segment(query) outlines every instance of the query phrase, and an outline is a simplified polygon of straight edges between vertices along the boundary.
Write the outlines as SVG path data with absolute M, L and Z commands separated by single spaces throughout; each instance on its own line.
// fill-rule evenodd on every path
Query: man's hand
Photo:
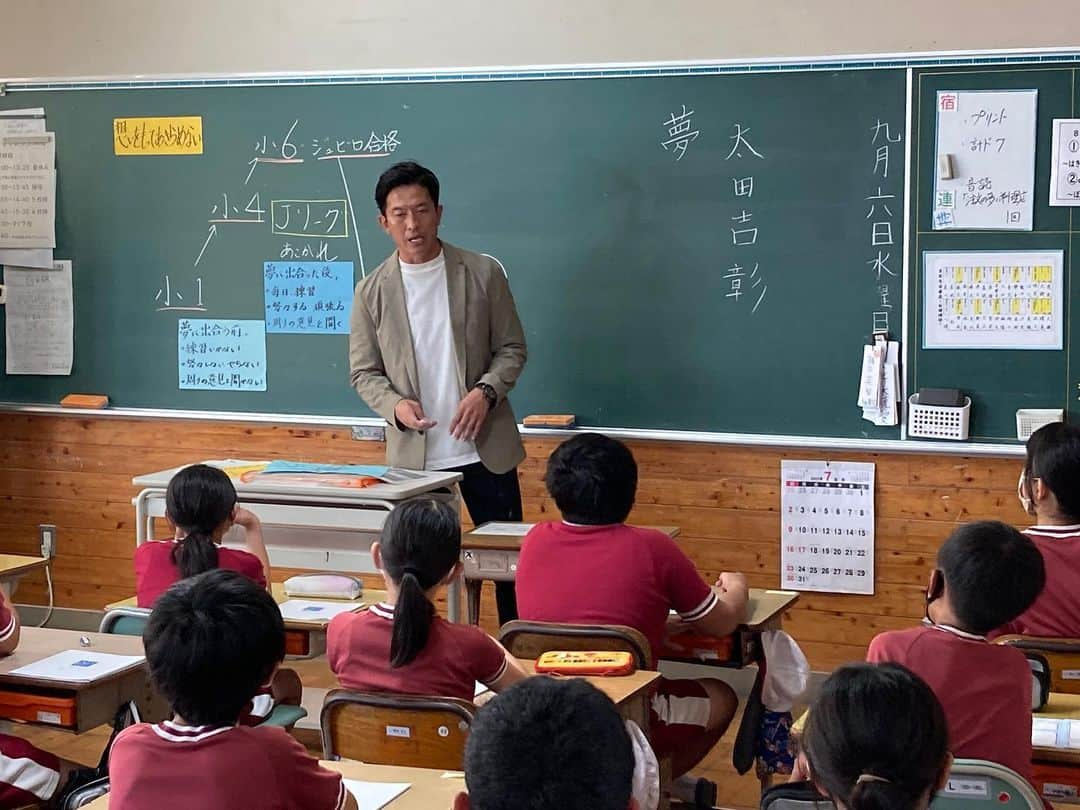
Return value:
M 438 423 L 434 420 L 428 419 L 424 414 L 422 406 L 416 400 L 403 399 L 396 404 L 394 411 L 395 417 L 399 423 L 409 429 L 421 431 L 433 428 Z
M 469 441 L 475 440 L 490 410 L 488 401 L 481 390 L 474 388 L 462 399 L 450 424 L 450 433 L 455 439 Z

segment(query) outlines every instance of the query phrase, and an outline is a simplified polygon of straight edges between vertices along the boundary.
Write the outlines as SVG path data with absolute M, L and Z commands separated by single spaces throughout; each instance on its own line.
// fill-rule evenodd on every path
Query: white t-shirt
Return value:
M 444 253 L 440 252 L 436 258 L 426 263 L 415 265 L 400 262 L 407 309 L 419 379 L 419 396 L 425 415 L 439 424 L 427 431 L 425 469 L 438 470 L 464 466 L 480 461 L 474 442 L 457 440 L 450 433 L 450 423 L 465 393 L 459 384 L 456 354 L 450 318 Z

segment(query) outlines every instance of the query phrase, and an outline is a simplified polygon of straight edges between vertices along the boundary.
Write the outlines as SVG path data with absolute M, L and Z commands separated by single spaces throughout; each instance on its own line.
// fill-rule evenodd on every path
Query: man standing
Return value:
M 356 287 L 351 317 L 350 348 L 351 382 L 365 402 L 386 420 L 387 463 L 409 469 L 452 470 L 462 473 L 461 494 L 475 524 L 494 520 L 521 521 L 522 509 L 516 467 L 526 456 L 507 395 L 520 374 L 527 358 L 525 337 L 507 281 L 497 261 L 444 243 L 437 236 L 442 213 L 437 176 L 413 161 L 395 164 L 380 176 L 375 192 L 379 223 L 398 249 Z M 496 594 L 500 624 L 517 617 L 513 583 L 496 583 Z

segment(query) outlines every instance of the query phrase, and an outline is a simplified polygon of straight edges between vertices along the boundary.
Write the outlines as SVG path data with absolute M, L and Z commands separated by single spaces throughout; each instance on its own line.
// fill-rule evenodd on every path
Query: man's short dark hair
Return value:
M 377 183 L 375 191 L 375 200 L 381 214 L 385 215 L 387 198 L 392 190 L 401 186 L 420 185 L 428 191 L 434 205 L 438 206 L 440 186 L 436 175 L 429 169 L 413 161 L 406 161 L 395 164 L 382 173 Z
M 980 521 L 959 526 L 947 539 L 938 552 L 937 564 L 943 575 L 951 608 L 965 630 L 980 635 L 988 633 L 1015 619 L 1032 605 L 1045 584 L 1045 569 L 1042 555 L 1031 539 L 1012 527 L 997 521 Z
M 624 522 L 633 507 L 637 489 L 637 466 L 631 451 L 621 442 L 598 433 L 584 433 L 562 443 L 549 458 L 545 479 L 547 489 L 555 501 L 565 520 L 573 523 L 600 525 Z
M 285 636 L 281 612 L 270 594 L 245 576 L 226 569 L 216 569 L 176 583 L 156 601 L 143 635 L 146 656 L 153 682 L 175 712 L 188 724 L 217 726 L 235 724 L 244 709 L 262 685 L 268 682 L 275 668 L 285 657 Z
M 628 733 L 611 699 L 585 680 L 532 677 L 514 685 L 480 709 L 472 725 L 466 746 L 464 770 L 472 810 L 623 810 L 630 804 L 635 758 Z

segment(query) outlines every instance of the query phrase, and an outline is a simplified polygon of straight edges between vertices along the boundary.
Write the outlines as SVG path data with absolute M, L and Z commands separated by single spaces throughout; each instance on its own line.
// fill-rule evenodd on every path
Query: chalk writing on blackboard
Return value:
M 872 256 L 866 262 L 874 276 L 875 306 L 872 315 L 872 328 L 874 332 L 888 332 L 890 328 L 890 316 L 899 273 L 889 265 L 892 261 L 891 250 L 897 243 L 898 234 L 894 232 L 898 209 L 896 186 L 900 178 L 894 174 L 891 184 L 889 180 L 889 166 L 892 147 L 902 141 L 902 134 L 892 135 L 891 123 L 878 117 L 869 129 L 872 134 L 869 139 L 873 155 L 873 168 L 872 172 L 874 191 L 864 198 L 868 209 L 864 219 L 869 225 L 867 234 Z
M 700 131 L 693 128 L 692 118 L 694 110 L 688 110 L 684 103 L 680 114 L 672 112 L 667 120 L 663 122 L 663 126 L 667 127 L 669 138 L 660 142 L 664 149 L 673 153 L 677 162 L 685 156 L 689 144 L 700 136 Z
M 271 201 L 272 232 L 277 235 L 306 236 L 318 236 L 324 238 L 348 238 L 347 200 L 305 200 L 287 199 Z
M 168 274 L 164 274 L 162 285 L 154 299 L 157 304 L 157 311 L 192 311 L 205 312 L 207 309 L 203 301 L 203 286 L 201 277 L 196 278 L 190 291 L 187 296 L 173 285 Z
M 398 138 L 398 130 L 394 129 L 379 134 L 372 130 L 367 138 L 361 137 L 332 138 L 328 136 L 313 139 L 311 143 L 311 153 L 314 158 L 321 160 L 340 158 L 366 158 L 387 157 L 394 153 L 400 145 Z
M 337 260 L 337 255 L 329 256 L 329 243 L 321 239 L 314 244 L 309 241 L 293 243 L 288 241 L 284 242 L 278 257 L 283 260 L 310 260 L 326 262 L 332 262 Z
M 212 205 L 210 209 L 208 223 L 231 224 L 260 224 L 265 222 L 266 210 L 262 207 L 260 194 L 256 193 L 252 195 L 242 210 L 236 202 L 235 197 L 231 202 L 228 194 L 223 192 L 217 202 Z
M 754 291 L 750 297 L 757 297 L 750 314 L 755 314 L 765 297 L 768 287 L 759 263 L 754 260 L 753 250 L 745 256 L 739 255 L 727 269 L 723 279 L 728 281 L 729 289 L 725 296 L 737 303 L 746 292 Z M 731 176 L 733 194 L 740 209 L 738 213 L 730 217 L 732 245 L 736 248 L 754 247 L 757 243 L 760 228 L 753 221 L 753 215 L 750 206 L 754 191 L 754 175 Z M 763 155 L 754 148 L 746 138 L 750 131 L 737 122 L 733 127 L 735 134 L 729 138 L 735 142 L 724 161 L 744 159 L 744 152 L 759 159 L 764 159 Z
M 249 170 L 245 180 L 245 185 L 249 182 L 256 167 L 260 164 L 276 164 L 281 165 L 302 164 L 304 159 L 298 156 L 298 150 L 292 139 L 293 134 L 299 123 L 299 119 L 295 119 L 287 131 L 279 144 L 277 139 L 270 139 L 269 143 L 266 135 L 256 140 L 254 148 L 255 156 L 248 162 Z

